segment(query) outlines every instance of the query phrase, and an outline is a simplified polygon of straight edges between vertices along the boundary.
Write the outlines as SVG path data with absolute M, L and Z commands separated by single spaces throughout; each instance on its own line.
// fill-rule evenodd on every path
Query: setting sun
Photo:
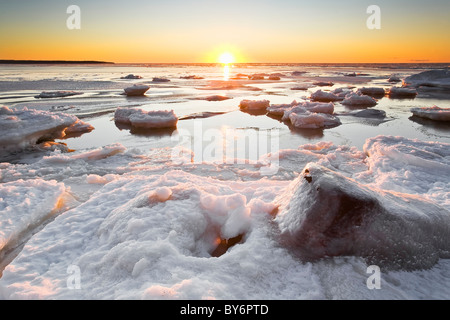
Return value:
M 229 52 L 225 52 L 220 55 L 218 59 L 219 63 L 221 63 L 227 65 L 235 62 L 235 60 L 234 56 L 230 53 Z

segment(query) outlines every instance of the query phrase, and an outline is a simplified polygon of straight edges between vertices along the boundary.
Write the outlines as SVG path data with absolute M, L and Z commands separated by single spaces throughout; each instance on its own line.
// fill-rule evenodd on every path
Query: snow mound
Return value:
M 45 181 L 41 179 L 34 179 L 30 180 L 21 180 L 0 184 L 0 268 L 0 275 L 7 262 L 10 262 L 10 257 L 5 256 L 25 242 L 37 228 L 41 226 L 48 219 L 61 211 L 64 206 L 64 195 L 66 190 L 63 184 L 55 181 Z
M 388 91 L 387 93 L 390 98 L 395 98 L 399 99 L 404 98 L 414 98 L 417 96 L 417 92 L 415 89 L 403 87 L 391 87 Z
M 385 191 L 363 185 L 352 179 L 317 164 L 312 163 L 307 165 L 300 176 L 293 182 L 289 192 L 280 197 L 281 210 L 276 219 L 284 241 L 297 250 L 302 259 L 313 260 L 331 256 L 359 256 L 367 259 L 368 263 L 395 269 L 399 268 L 408 270 L 428 268 L 433 266 L 440 258 L 450 258 L 450 212 L 444 208 L 421 197 Z
M 129 75 L 121 77 L 121 79 L 142 79 L 142 76 L 131 74 L 129 74 Z
M 266 100 L 242 100 L 239 105 L 240 109 L 249 110 L 266 110 L 270 105 L 270 101 Z
M 422 86 L 435 87 L 450 88 L 450 69 L 446 68 L 448 69 L 432 70 L 423 72 L 404 78 L 404 85 L 409 86 L 417 87 Z
M 0 150 L 12 152 L 19 151 L 31 146 L 35 146 L 37 142 L 42 141 L 64 138 L 67 134 L 71 134 L 75 132 L 79 133 L 91 131 L 94 128 L 88 124 L 81 121 L 75 116 L 62 113 L 55 113 L 25 108 L 19 109 L 11 109 L 5 106 L 0 108 Z
M 45 91 L 41 93 L 38 95 L 34 97 L 37 98 L 56 98 L 72 96 L 76 95 L 80 95 L 82 94 L 81 92 L 71 91 Z
M 117 123 L 121 123 L 127 125 L 138 128 L 151 129 L 169 128 L 173 128 L 177 126 L 178 119 L 173 110 L 147 111 L 140 109 L 118 107 L 115 112 L 114 118 Z
M 341 103 L 344 105 L 349 106 L 366 107 L 370 107 L 374 106 L 378 103 L 377 102 L 373 97 L 352 92 L 352 93 L 347 94 L 345 98 Z
M 133 86 L 125 88 L 124 91 L 127 96 L 141 96 L 145 94 L 150 88 L 150 86 L 146 85 L 133 85 Z
M 442 108 L 435 106 L 434 106 L 430 108 L 412 108 L 411 111 L 414 115 L 420 117 L 429 119 L 437 121 L 450 121 L 450 108 Z

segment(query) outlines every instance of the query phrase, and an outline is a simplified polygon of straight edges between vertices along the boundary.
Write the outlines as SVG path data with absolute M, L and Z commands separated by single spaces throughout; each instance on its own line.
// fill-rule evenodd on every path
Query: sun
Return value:
M 227 65 L 231 64 L 235 62 L 235 59 L 233 55 L 229 52 L 225 52 L 221 54 L 218 59 L 219 63 Z

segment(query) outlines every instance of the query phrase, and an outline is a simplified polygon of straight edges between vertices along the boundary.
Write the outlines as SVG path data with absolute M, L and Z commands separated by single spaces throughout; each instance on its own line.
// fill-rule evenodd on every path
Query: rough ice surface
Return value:
M 349 93 L 341 103 L 344 105 L 351 106 L 371 107 L 376 105 L 378 103 L 377 102 L 373 97 L 366 95 L 355 93 Z
M 47 220 L 64 208 L 64 196 L 66 189 L 64 184 L 53 181 L 46 181 L 42 179 L 33 179 L 29 180 L 20 180 L 12 182 L 0 184 L 0 277 L 4 266 L 12 259 L 7 256 L 13 254 L 15 249 L 22 245 L 27 238 Z
M 243 167 L 208 164 L 172 164 L 170 153 L 164 158 L 163 149 L 147 155 L 135 150 L 126 150 L 120 145 L 72 154 L 55 153 L 34 164 L 26 165 L 0 164 L 3 184 L 40 175 L 61 181 L 83 202 L 58 216 L 30 238 L 15 259 L 6 267 L 0 280 L 0 297 L 7 299 L 301 299 L 377 299 L 446 298 L 450 292 L 446 283 L 450 275 L 448 259 L 449 232 L 448 211 L 450 207 L 450 144 L 425 142 L 398 137 L 378 136 L 367 141 L 363 151 L 347 146 L 335 146 L 329 142 L 303 145 L 293 150 L 281 150 L 276 154 L 268 154 L 256 164 Z M 368 264 L 374 262 L 382 265 L 382 290 L 368 290 L 366 286 Z M 277 157 L 281 168 L 273 179 L 261 179 L 260 166 Z M 211 255 L 221 240 L 242 235 L 242 239 L 218 258 Z M 80 289 L 74 289 L 70 271 L 75 267 L 80 271 Z M 315 260 L 322 254 L 335 256 Z M 30 217 L 38 207 L 30 206 Z M 23 198 L 10 196 L 19 204 Z M 356 208 L 355 214 L 351 214 L 349 207 Z M 313 232 L 305 238 L 307 230 Z
M 429 119 L 437 121 L 450 121 L 450 108 L 442 108 L 435 106 L 429 108 L 423 107 L 425 108 L 412 108 L 411 111 L 414 115 L 420 117 Z
M 266 100 L 242 100 L 240 103 L 239 107 L 242 109 L 247 110 L 266 110 L 270 105 L 270 101 Z
M 124 91 L 127 96 L 141 96 L 145 94 L 150 88 L 150 86 L 146 85 L 137 85 L 137 84 L 130 87 L 125 88 Z
M 133 108 L 124 108 L 120 107 L 115 110 L 114 118 L 116 122 L 132 126 L 132 127 L 148 129 L 173 128 L 177 126 L 178 119 L 173 110 L 146 111 L 141 109 Z
M 0 108 L 0 150 L 11 152 L 19 151 L 29 147 L 35 146 L 38 141 L 52 140 L 62 138 L 69 134 L 87 132 L 94 130 L 92 126 L 79 120 L 76 116 L 60 113 L 55 113 L 25 108 L 11 109 L 4 106 Z
M 447 69 L 425 71 L 414 75 L 409 76 L 404 79 L 404 85 L 416 87 L 425 86 L 431 87 L 435 87 L 450 88 L 450 68 L 445 68 Z

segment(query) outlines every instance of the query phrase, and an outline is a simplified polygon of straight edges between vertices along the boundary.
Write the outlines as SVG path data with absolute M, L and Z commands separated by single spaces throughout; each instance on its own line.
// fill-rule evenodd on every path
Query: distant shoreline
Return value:
M 86 61 L 56 60 L 0 60 L 0 64 L 114 64 L 114 62 L 96 61 Z

